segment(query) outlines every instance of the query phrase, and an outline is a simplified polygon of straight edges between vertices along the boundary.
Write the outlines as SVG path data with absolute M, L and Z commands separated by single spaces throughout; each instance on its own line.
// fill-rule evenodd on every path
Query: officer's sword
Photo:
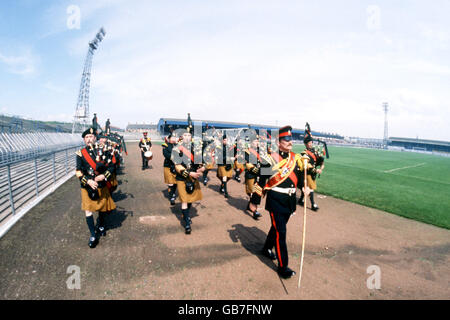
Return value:
M 303 263 L 305 244 L 306 222 L 306 191 L 305 193 L 307 186 L 307 160 L 303 159 L 304 179 L 304 207 L 303 231 L 302 236 L 303 236 L 302 243 L 302 248 L 301 257 L 300 268 L 299 273 L 298 288 L 300 288 L 301 282 Z

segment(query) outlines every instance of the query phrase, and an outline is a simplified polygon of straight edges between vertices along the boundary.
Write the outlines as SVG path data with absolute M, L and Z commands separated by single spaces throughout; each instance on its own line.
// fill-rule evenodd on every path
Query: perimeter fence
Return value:
M 79 134 L 34 132 L 36 133 L 0 133 L 0 237 L 31 208 L 75 174 L 75 152 L 84 144 Z

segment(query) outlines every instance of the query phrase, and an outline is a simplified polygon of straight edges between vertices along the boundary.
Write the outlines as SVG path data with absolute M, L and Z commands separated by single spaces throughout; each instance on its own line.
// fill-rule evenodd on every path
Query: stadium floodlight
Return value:
M 96 50 L 98 47 L 96 42 L 93 41 L 89 43 L 90 48 L 94 50 Z
M 92 62 L 93 57 L 95 50 L 97 50 L 99 45 L 106 33 L 103 26 L 96 35 L 94 39 L 89 42 L 89 47 L 84 66 L 81 82 L 79 94 L 73 124 L 72 133 L 85 131 L 89 121 L 89 101 L 90 81 Z

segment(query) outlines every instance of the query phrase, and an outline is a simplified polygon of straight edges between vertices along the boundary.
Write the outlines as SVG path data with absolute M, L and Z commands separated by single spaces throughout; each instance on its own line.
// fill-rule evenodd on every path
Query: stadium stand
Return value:
M 139 124 L 135 123 L 137 124 L 128 124 L 125 130 L 127 132 L 152 132 L 156 133 L 157 131 L 157 125 L 153 124 Z
M 437 152 L 450 153 L 450 142 L 434 140 L 415 139 L 411 138 L 390 137 L 388 145 L 392 147 L 398 147 L 403 148 L 409 150 L 420 151 Z
M 68 123 L 52 121 L 43 121 L 28 119 L 18 116 L 12 116 L 8 115 L 0 114 L 0 132 L 14 133 L 23 132 L 51 132 L 70 133 L 72 130 L 72 123 Z
M 207 128 L 224 129 L 251 128 L 257 130 L 266 130 L 268 131 L 278 129 L 280 128 L 276 126 L 265 125 L 259 124 L 255 124 L 232 122 L 227 122 L 207 120 L 196 120 L 192 119 L 193 123 L 201 122 L 204 131 Z M 165 118 L 161 118 L 157 125 L 157 129 L 159 133 L 163 136 L 167 135 L 171 129 L 175 130 L 181 128 L 186 128 L 188 124 L 187 119 Z M 312 133 L 314 137 L 342 139 L 345 137 L 335 134 L 317 132 L 313 131 Z M 292 134 L 295 140 L 300 140 L 304 133 L 304 129 L 293 128 Z

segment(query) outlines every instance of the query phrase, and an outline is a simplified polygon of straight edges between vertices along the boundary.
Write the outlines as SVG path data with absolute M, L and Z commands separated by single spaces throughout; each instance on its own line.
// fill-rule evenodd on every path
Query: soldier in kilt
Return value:
M 243 144 L 241 139 L 239 137 L 238 140 L 235 145 L 234 152 L 235 156 L 236 155 L 234 163 L 234 167 L 235 173 L 234 179 L 239 182 L 241 182 L 240 174 L 245 171 L 245 160 L 243 151 L 244 147 L 244 144 Z
M 177 184 L 176 177 L 175 165 L 172 159 L 172 150 L 177 142 L 177 138 L 172 132 L 167 138 L 167 139 L 162 145 L 162 150 L 164 158 L 164 164 L 163 162 L 164 172 L 164 181 L 168 187 L 168 192 L 171 205 L 175 205 Z
M 320 209 L 314 200 L 314 191 L 317 187 L 316 181 L 317 177 L 321 174 L 324 168 L 324 158 L 313 146 L 313 139 L 309 130 L 305 130 L 305 135 L 304 142 L 306 149 L 301 153 L 302 155 L 308 157 L 310 166 L 312 167 L 307 170 L 307 182 L 308 186 L 311 191 L 309 194 L 311 204 L 311 208 L 314 212 Z M 302 191 L 298 204 L 302 206 L 304 205 L 304 194 Z
M 115 169 L 114 176 L 116 179 L 117 182 L 117 173 L 120 171 L 122 162 L 122 155 L 120 149 L 120 140 L 119 140 L 115 137 L 111 136 L 110 138 L 112 150 L 113 158 L 112 156 L 112 161 L 115 165 Z
M 202 198 L 202 194 L 200 186 L 199 179 L 205 169 L 204 168 L 203 163 L 197 164 L 194 161 L 195 157 L 194 152 L 194 146 L 191 142 L 192 138 L 189 127 L 188 130 L 183 133 L 181 142 L 172 149 L 172 160 L 175 164 L 176 178 L 176 182 L 181 203 L 181 209 L 185 226 L 185 234 L 191 234 L 191 225 L 192 223 L 189 212 L 193 202 L 200 201 Z
M 108 139 L 114 139 L 108 135 L 102 133 L 98 136 L 97 153 L 97 159 L 96 157 L 97 162 L 103 163 L 103 164 L 111 167 L 111 178 L 106 183 L 109 190 L 111 194 L 116 190 L 118 186 L 117 175 L 117 170 L 119 165 L 119 161 L 117 155 L 116 149 L 113 144 L 115 143 Z
M 224 194 L 225 198 L 228 198 L 229 196 L 227 189 L 227 183 L 233 176 L 233 166 L 232 164 L 235 159 L 234 154 L 234 146 L 229 146 L 228 141 L 226 134 L 223 137 L 223 143 L 217 147 L 218 151 L 216 154 L 216 157 L 220 157 L 217 162 L 218 164 L 217 173 L 217 177 L 221 180 L 220 193 Z M 227 157 L 227 153 L 232 155 L 231 157 Z
M 209 181 L 208 175 L 209 171 L 213 169 L 215 165 L 215 143 L 213 138 L 211 136 L 211 138 L 204 136 L 203 147 L 202 145 L 203 155 L 203 161 L 205 165 L 205 169 L 203 173 L 202 181 L 205 186 L 206 186 L 208 181 Z
M 256 139 L 252 140 L 250 145 L 248 149 L 246 150 L 245 155 L 245 191 L 247 195 L 251 199 L 255 182 L 258 177 L 259 172 L 261 165 L 261 161 L 259 153 L 258 141 L 256 137 Z M 256 210 L 252 212 L 254 220 L 258 220 L 262 215 Z M 251 211 L 249 206 L 250 204 L 250 199 L 247 206 L 247 210 Z
M 89 245 L 90 248 L 95 248 L 98 243 L 100 236 L 105 235 L 104 220 L 106 213 L 115 209 L 116 207 L 106 183 L 111 179 L 113 168 L 111 164 L 106 165 L 98 161 L 98 153 L 95 147 L 96 137 L 96 131 L 92 128 L 90 128 L 82 134 L 86 147 L 76 152 L 76 176 L 79 178 L 81 186 L 81 209 L 85 212 L 87 224 L 90 232 Z M 93 215 L 95 211 L 99 211 L 99 217 L 97 226 L 95 227 Z

